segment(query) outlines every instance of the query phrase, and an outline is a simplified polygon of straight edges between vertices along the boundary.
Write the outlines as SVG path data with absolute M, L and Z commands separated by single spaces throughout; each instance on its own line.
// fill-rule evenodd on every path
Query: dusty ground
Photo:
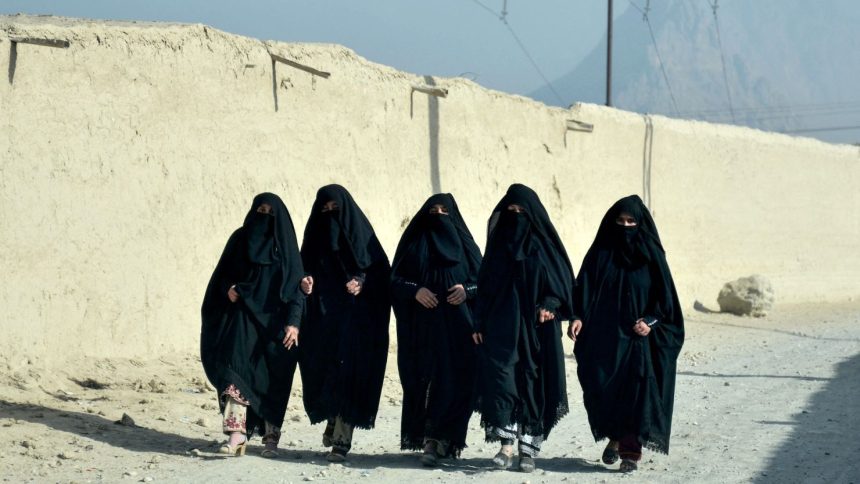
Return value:
M 290 406 L 283 441 L 284 453 L 277 461 L 259 458 L 259 439 L 244 458 L 223 457 L 214 453 L 221 438 L 215 395 L 204 385 L 199 360 L 185 354 L 151 361 L 119 359 L 76 362 L 59 371 L 45 372 L 23 362 L 0 370 L 0 474 L 4 481 L 64 482 L 211 481 L 303 482 L 404 481 L 583 482 L 860 482 L 860 303 L 832 306 L 783 306 L 764 319 L 739 318 L 699 311 L 688 313 L 687 342 L 680 361 L 671 456 L 647 454 L 638 473 L 625 477 L 597 462 L 603 446 L 590 440 L 572 359 L 566 361 L 572 413 L 562 420 L 545 445 L 537 473 L 529 475 L 489 470 L 487 464 L 496 447 L 484 443 L 474 418 L 463 459 L 430 471 L 419 467 L 416 454 L 399 451 L 400 390 L 392 353 L 376 429 L 357 432 L 350 462 L 341 466 L 325 462 L 320 441 L 321 427 L 308 425 L 296 390 Z M 125 412 L 136 426 L 116 424 Z

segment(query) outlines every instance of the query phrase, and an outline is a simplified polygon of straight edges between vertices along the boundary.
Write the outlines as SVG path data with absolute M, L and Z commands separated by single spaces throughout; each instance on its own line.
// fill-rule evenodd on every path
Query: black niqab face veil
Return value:
M 410 222 L 399 242 L 392 266 L 393 272 L 397 274 L 397 270 L 407 256 L 417 259 L 408 263 L 423 266 L 427 261 L 421 259 L 426 255 L 434 266 L 453 266 L 465 261 L 464 268 L 466 273 L 476 273 L 480 265 L 481 255 L 452 195 L 445 193 L 434 195 L 428 198 Z M 430 209 L 435 205 L 442 205 L 447 208 L 448 214 L 431 214 Z M 413 254 L 423 239 L 426 244 L 427 254 Z
M 463 247 L 457 228 L 452 220 L 450 214 L 428 214 L 426 220 L 426 235 L 431 258 L 437 263 L 441 265 L 450 265 L 459 262 L 459 256 Z
M 358 269 L 367 269 L 376 260 L 380 258 L 379 254 L 372 253 L 375 237 L 373 229 L 368 219 L 347 190 L 339 185 L 333 184 L 322 187 L 318 190 L 305 231 L 302 252 L 303 258 L 315 257 L 319 250 L 324 248 L 333 251 L 346 249 L 353 257 Z M 323 212 L 324 205 L 332 200 L 337 203 L 338 209 Z
M 628 267 L 644 265 L 654 259 L 655 251 L 663 252 L 663 248 L 654 222 L 649 212 L 638 195 L 632 195 L 619 200 L 607 211 L 602 220 L 595 240 L 594 245 L 603 249 L 613 250 L 618 261 Z M 627 213 L 637 221 L 637 226 L 626 226 L 620 225 L 615 221 L 622 213 Z
M 294 227 L 287 208 L 281 199 L 275 194 L 266 192 L 258 195 L 254 198 L 252 205 L 244 220 L 243 229 L 247 241 L 248 257 L 252 263 L 262 265 L 281 264 L 283 272 L 283 281 L 281 289 L 281 298 L 285 303 L 297 299 L 297 287 L 303 273 L 302 263 L 299 257 L 282 257 L 281 254 L 294 254 L 298 252 Z M 258 212 L 258 208 L 264 204 L 270 205 L 272 210 L 269 214 Z
M 263 265 L 271 264 L 278 259 L 277 248 L 274 236 L 274 215 L 259 212 L 252 208 L 243 227 L 245 228 L 248 245 L 248 255 L 250 260 L 255 263 Z

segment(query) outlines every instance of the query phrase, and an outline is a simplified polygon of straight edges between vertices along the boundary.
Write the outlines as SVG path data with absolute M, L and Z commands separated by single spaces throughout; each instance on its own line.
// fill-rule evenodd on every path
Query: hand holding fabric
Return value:
M 415 298 L 422 306 L 428 309 L 435 308 L 438 304 L 438 300 L 436 294 L 424 287 L 420 287 L 416 293 Z
M 312 276 L 308 275 L 301 279 L 301 284 L 300 282 L 302 292 L 306 295 L 310 295 L 312 293 L 314 281 Z
M 457 284 L 447 289 L 449 292 L 447 299 L 448 304 L 457 305 L 461 304 L 465 301 L 467 297 L 465 289 L 462 284 Z
M 362 283 L 356 278 L 352 278 L 346 285 L 346 289 L 348 293 L 354 296 L 358 296 L 362 289 Z
M 538 313 L 538 323 L 541 324 L 548 321 L 552 320 L 556 317 L 554 313 L 544 308 L 539 308 Z
M 235 284 L 228 289 L 228 290 L 227 294 L 228 298 L 232 303 L 236 303 L 240 297 L 238 292 L 235 289 Z
M 567 333 L 568 337 L 574 341 L 576 341 L 579 334 L 582 328 L 582 321 L 578 319 L 571 321 L 568 327 Z
M 482 334 L 477 332 L 475 333 L 473 333 L 472 337 L 474 342 L 476 345 L 484 343 L 483 342 Z
M 298 328 L 294 326 L 288 325 L 285 329 L 285 336 L 283 342 L 284 347 L 288 350 L 295 346 L 296 348 L 298 345 L 298 336 L 299 332 Z
M 638 335 L 643 337 L 647 336 L 651 331 L 651 327 L 645 322 L 644 318 L 639 318 L 636 322 L 633 327 L 633 331 Z

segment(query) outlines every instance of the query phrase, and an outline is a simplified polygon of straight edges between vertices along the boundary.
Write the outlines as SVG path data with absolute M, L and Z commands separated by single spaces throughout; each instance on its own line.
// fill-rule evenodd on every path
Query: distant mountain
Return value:
M 772 131 L 802 130 L 860 125 L 860 3 L 853 0 L 824 0 L 815 2 L 796 0 L 723 0 L 717 10 L 735 123 Z M 633 5 L 614 23 L 613 68 L 613 104 L 621 109 L 720 122 L 732 123 L 711 0 L 651 0 L 648 16 L 677 107 L 673 105 L 643 14 L 647 0 L 633 0 Z M 572 71 L 553 81 L 554 88 L 569 102 L 605 103 L 605 60 L 606 38 Z M 860 142 L 860 129 L 807 132 L 803 134 L 835 142 Z M 530 95 L 548 104 L 559 104 L 546 86 Z

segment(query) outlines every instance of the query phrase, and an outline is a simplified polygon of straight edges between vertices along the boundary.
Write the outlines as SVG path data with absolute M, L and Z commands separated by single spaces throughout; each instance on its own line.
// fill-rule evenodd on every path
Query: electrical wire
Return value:
M 649 16 L 650 8 L 650 0 L 646 0 L 646 6 L 644 9 L 635 4 L 632 0 L 627 0 L 631 5 L 643 14 L 643 19 L 646 23 L 653 46 L 660 65 L 660 68 L 669 93 L 673 108 L 676 116 L 680 116 L 675 97 L 659 50 L 653 31 Z
M 478 0 L 471 0 L 476 4 L 491 14 L 503 23 L 513 38 L 536 72 L 544 82 L 547 87 L 562 105 L 566 103 L 540 68 L 535 60 L 525 45 L 507 20 L 507 12 L 505 7 L 502 14 L 498 14 L 492 9 Z
M 720 53 L 724 82 L 729 108 L 731 114 L 732 122 L 735 123 L 736 121 L 733 105 L 729 83 L 727 73 L 723 45 L 721 39 L 721 33 L 717 11 L 718 7 L 718 0 L 714 0 L 714 4 L 710 4 L 710 0 L 706 0 L 711 8 L 712 10 Z
M 782 133 L 790 134 L 793 133 L 800 133 L 823 132 L 839 131 L 848 130 L 860 130 L 860 125 L 856 125 L 852 126 L 842 126 L 826 127 L 812 128 L 796 129 L 779 131 Z

